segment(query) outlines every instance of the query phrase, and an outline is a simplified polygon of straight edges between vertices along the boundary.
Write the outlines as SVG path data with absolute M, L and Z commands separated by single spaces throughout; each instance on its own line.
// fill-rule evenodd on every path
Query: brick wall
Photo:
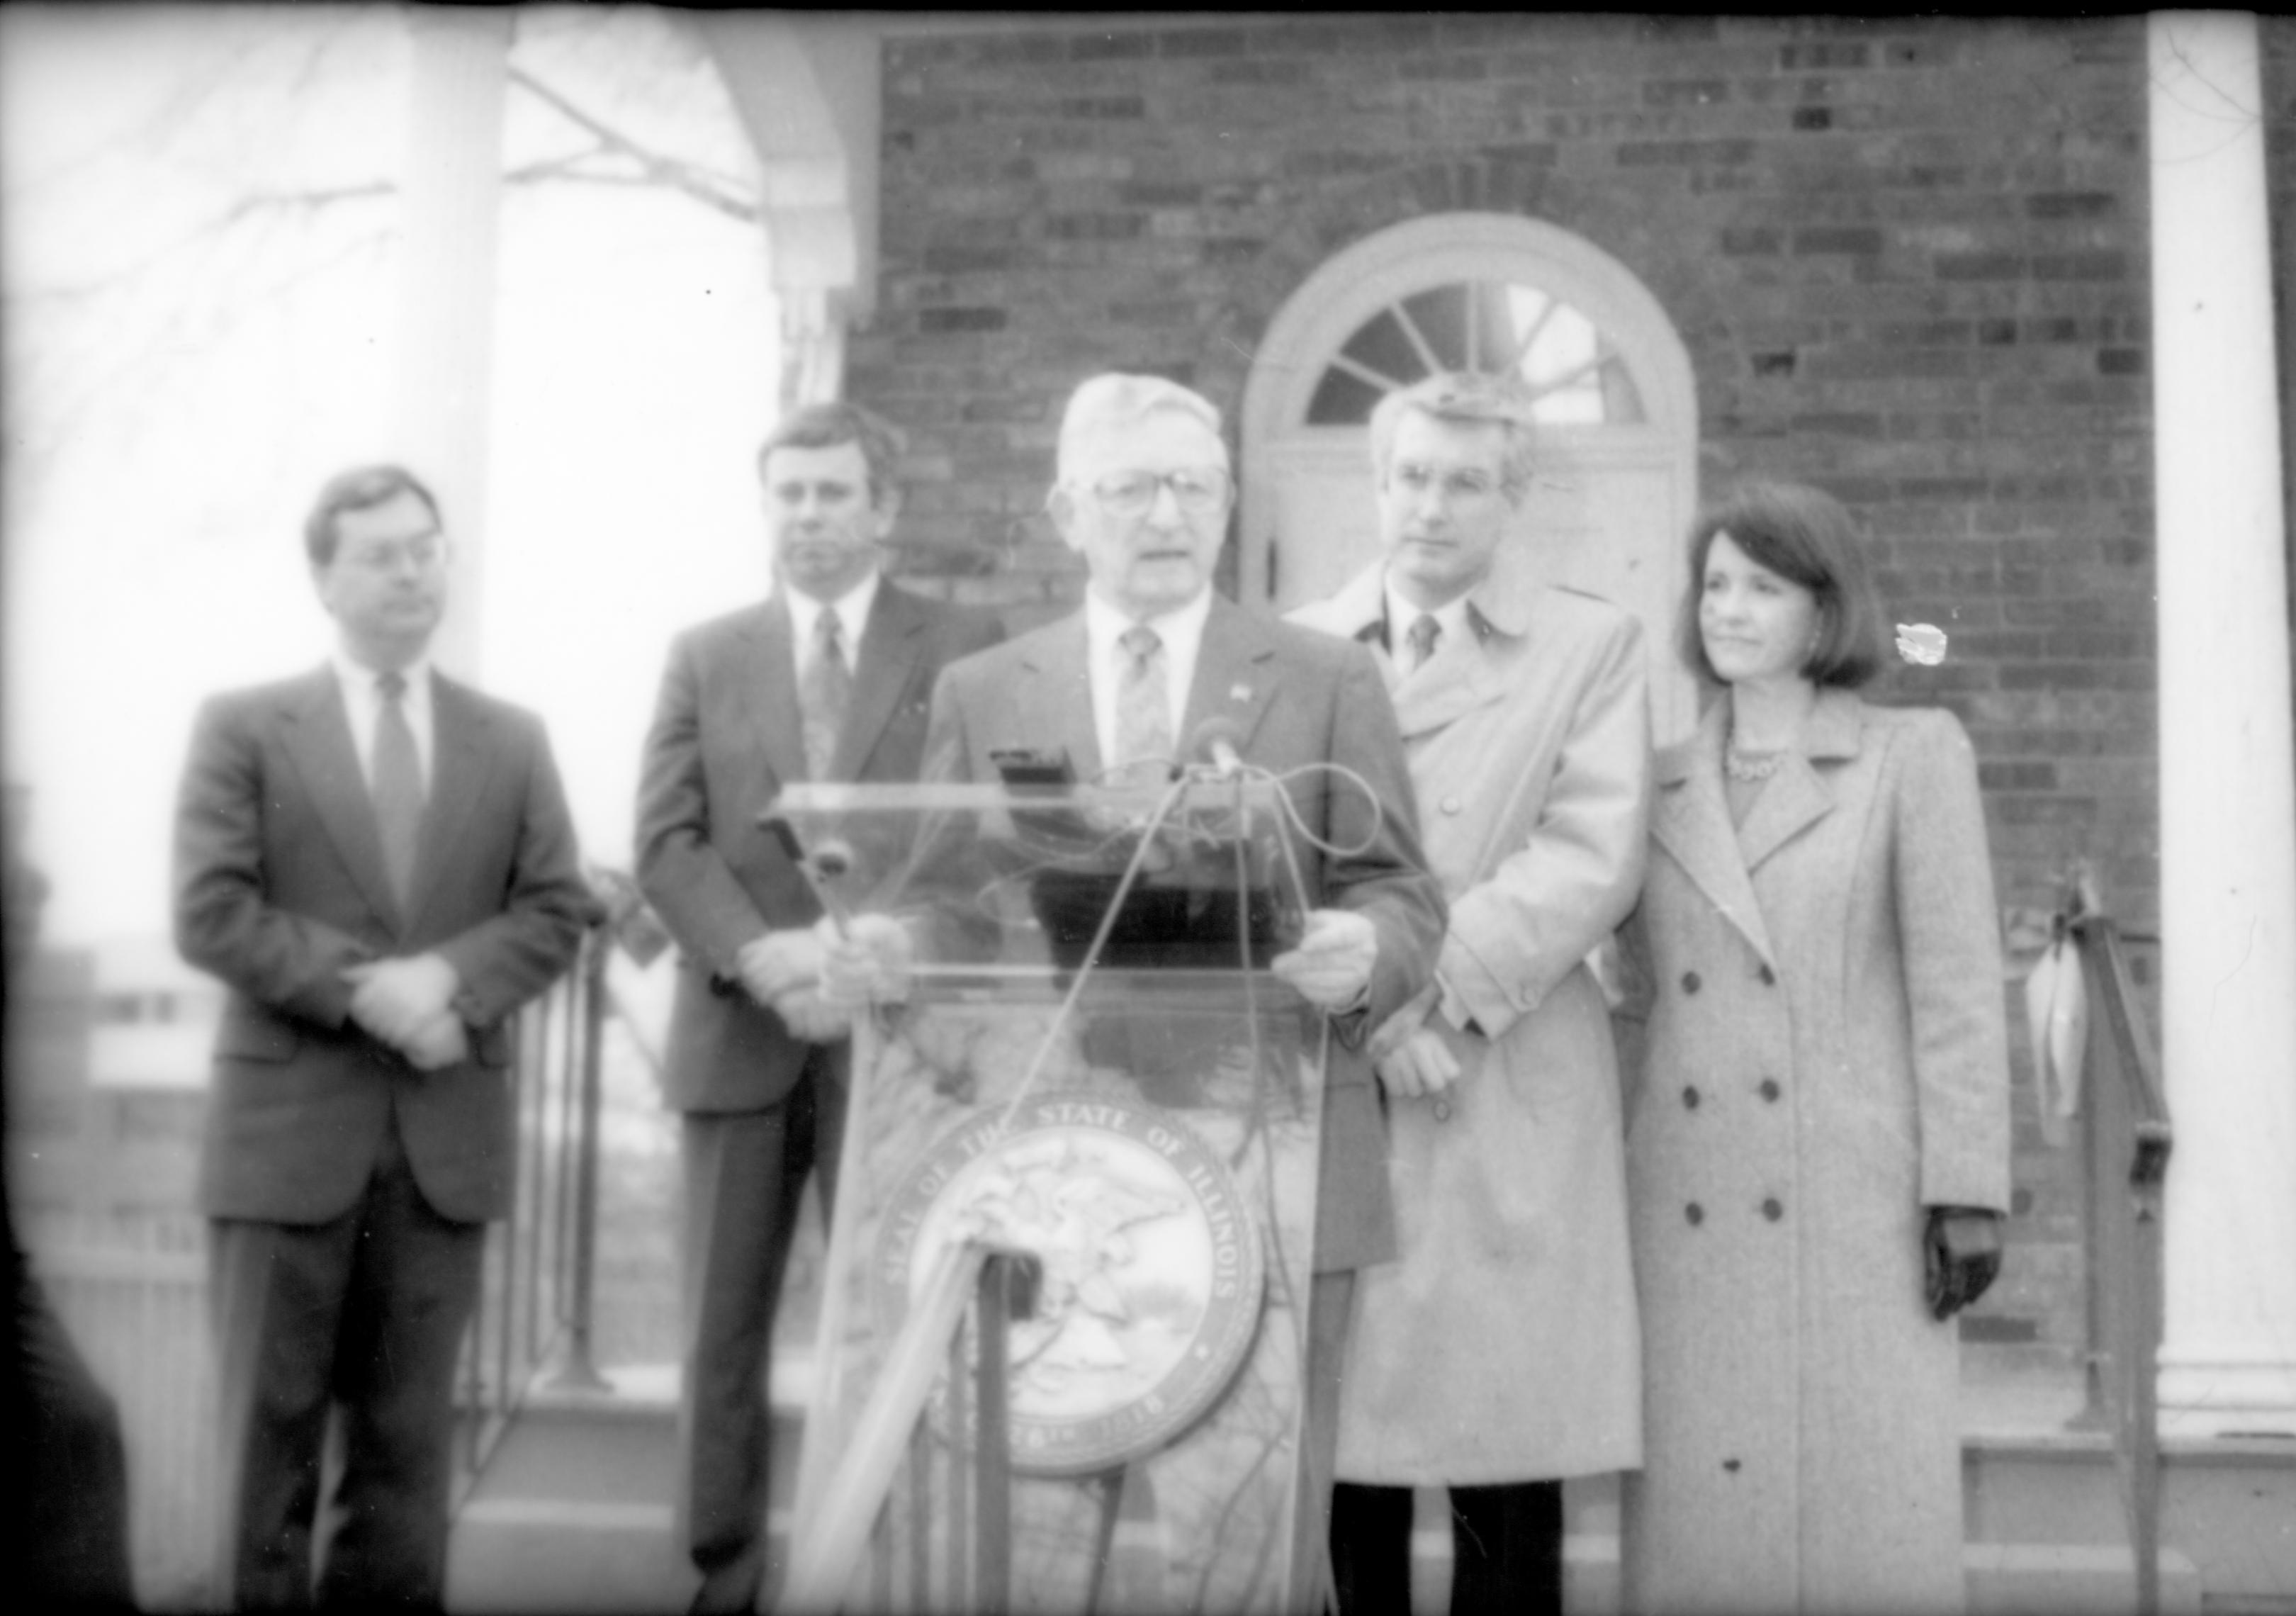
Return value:
M 1106 367 L 1155 370 L 1189 381 L 1236 416 L 1255 344 L 1285 299 L 1332 253 L 1386 226 L 1429 213 L 1472 209 L 1535 216 L 1582 235 L 1633 269 L 1672 316 L 1698 373 L 1704 489 L 1756 472 L 1821 482 L 1860 513 L 1896 618 L 1946 626 L 1954 652 L 1943 669 L 1898 671 L 1880 694 L 1952 706 L 1980 750 L 2001 903 L 2048 907 L 2068 858 L 2091 857 L 2113 911 L 2147 931 L 2158 916 L 2143 20 L 2075 23 L 1698 18 L 1344 16 L 1283 21 L 1043 25 L 893 37 L 886 45 L 881 315 L 849 352 L 849 388 L 913 429 L 908 571 L 1034 622 L 1075 600 L 1080 574 L 1039 516 L 1060 402 L 1077 379 Z M 2037 1144 L 2020 1054 L 2020 1260 L 1972 1333 L 2063 1349 L 2079 1330 L 2078 1226 L 2070 1176 Z

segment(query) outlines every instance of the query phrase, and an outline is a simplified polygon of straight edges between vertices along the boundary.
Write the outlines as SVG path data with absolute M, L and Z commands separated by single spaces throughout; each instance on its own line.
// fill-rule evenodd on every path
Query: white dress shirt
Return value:
M 373 790 L 375 737 L 383 697 L 377 687 L 380 672 L 359 663 L 338 648 L 332 660 L 342 693 L 361 772 L 370 793 Z M 426 800 L 434 774 L 434 728 L 430 671 L 427 658 L 420 659 L 399 670 L 406 685 L 400 702 L 414 738 L 419 774 Z
M 1144 619 L 1130 619 L 1091 590 L 1086 592 L 1085 611 L 1089 671 L 1096 739 L 1104 767 L 1118 755 L 1118 693 L 1130 655 L 1120 644 L 1120 636 L 1138 621 L 1156 632 L 1160 641 L 1167 682 L 1167 710 L 1175 746 L 1187 745 L 1182 727 L 1204 628 L 1210 611 L 1211 591 L 1208 587 L 1193 602 L 1170 612 Z
M 833 602 L 824 603 L 795 587 L 786 589 L 785 597 L 791 621 L 796 672 L 801 682 L 818 654 L 816 623 L 824 611 L 835 611 L 849 674 L 857 671 L 859 645 L 879 584 L 880 573 L 873 568 L 857 586 Z

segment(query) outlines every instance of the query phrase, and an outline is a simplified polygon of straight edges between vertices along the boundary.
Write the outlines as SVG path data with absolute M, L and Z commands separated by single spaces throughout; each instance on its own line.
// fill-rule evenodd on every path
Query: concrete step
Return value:
M 2168 1571 L 2172 1555 L 2195 1571 L 2210 1612 L 2296 1615 L 2296 1440 L 2169 1438 L 2161 1442 L 2161 1522 L 2164 1607 L 2173 1588 Z M 2125 1551 L 2127 1527 L 2118 1469 L 2109 1438 L 2100 1431 L 2059 1431 L 1972 1434 L 1964 1448 L 1966 1538 L 1973 1545 L 2020 1545 L 2046 1549 L 2095 1547 Z
M 450 1535 L 446 1598 L 447 1608 L 458 1612 L 676 1612 L 686 1607 L 697 1582 L 673 1530 L 676 1372 L 614 1370 L 606 1390 L 536 1390 L 507 1431 L 472 1494 L 459 1509 Z
M 1971 1616 L 2137 1616 L 2135 1558 L 2125 1545 L 1972 1542 L 1964 1546 Z M 1566 1484 L 1564 1607 L 1575 1616 L 1616 1616 L 1620 1602 L 1616 1481 L 1604 1478 Z M 1415 1499 L 1412 1616 L 1447 1616 L 1452 1573 L 1452 1542 L 1440 1490 L 1428 1489 Z M 2169 1549 L 2161 1554 L 2160 1616 L 2202 1616 L 2202 1585 L 2198 1569 L 2187 1556 Z
M 682 1611 L 696 1585 L 673 1524 L 676 1369 L 666 1366 L 610 1371 L 611 1393 L 537 1393 L 457 1518 L 450 1554 L 447 1606 L 455 1612 Z M 2111 1443 L 2101 1432 L 2063 1430 L 2061 1399 L 1977 1411 L 1989 1428 L 1973 1430 L 1965 1445 L 1966 1563 L 1972 1616 L 2070 1616 L 2071 1612 L 2136 1611 L 2135 1580 Z M 2165 1442 L 2161 1609 L 2174 1615 L 2296 1616 L 2296 1442 L 2257 1439 Z M 1619 1491 L 1615 1477 L 1599 1477 L 1566 1484 L 1566 1602 L 1574 1614 L 1609 1616 L 1619 1602 Z M 786 1538 L 811 1372 L 803 1354 L 788 1353 L 777 1369 L 770 1525 L 775 1562 Z M 1435 1616 L 1447 1610 L 1452 1560 L 1447 1508 L 1440 1489 L 1425 1489 L 1416 1501 L 1413 1612 Z
M 2134 1554 L 2125 1546 L 1979 1542 L 1964 1546 L 1964 1563 L 1971 1616 L 2139 1616 Z M 2159 1616 L 2202 1616 L 2204 1590 L 2198 1568 L 2184 1554 L 2165 1547 L 2160 1557 Z
M 449 1545 L 447 1606 L 456 1612 L 673 1612 L 685 1611 L 698 1584 L 676 1523 L 677 1370 L 673 1365 L 609 1368 L 606 1390 L 536 1390 L 506 1434 L 455 1522 Z M 769 1476 L 769 1533 L 785 1541 L 810 1375 L 801 1361 L 776 1374 L 773 1395 L 775 1432 Z

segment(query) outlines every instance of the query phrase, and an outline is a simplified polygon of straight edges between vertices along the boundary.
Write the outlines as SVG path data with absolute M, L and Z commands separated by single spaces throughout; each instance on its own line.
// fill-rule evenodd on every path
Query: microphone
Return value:
M 855 863 L 855 855 L 850 844 L 841 839 L 829 839 L 818 844 L 810 856 L 813 865 L 824 879 L 836 880 L 849 873 Z
M 853 913 L 832 884 L 853 869 L 855 854 L 849 843 L 840 839 L 824 839 L 809 854 L 802 849 L 791 821 L 777 812 L 762 816 L 759 827 L 776 842 L 785 857 L 800 871 L 840 935 L 849 933 Z
M 1242 772 L 1244 766 L 1237 751 L 1237 743 L 1243 738 L 1242 727 L 1233 718 L 1216 715 L 1202 721 L 1193 733 L 1185 753 L 1190 758 L 1209 760 L 1216 778 L 1231 780 Z

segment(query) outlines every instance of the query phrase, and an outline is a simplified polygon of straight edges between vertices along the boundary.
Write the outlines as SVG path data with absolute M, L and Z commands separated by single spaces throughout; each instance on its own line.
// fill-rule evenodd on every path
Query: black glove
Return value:
M 2002 1216 L 1992 1210 L 1954 1206 L 1931 1206 L 1923 1238 L 1926 1300 L 1934 1317 L 1942 1322 L 1981 1298 L 1999 1272 L 2003 1253 Z

